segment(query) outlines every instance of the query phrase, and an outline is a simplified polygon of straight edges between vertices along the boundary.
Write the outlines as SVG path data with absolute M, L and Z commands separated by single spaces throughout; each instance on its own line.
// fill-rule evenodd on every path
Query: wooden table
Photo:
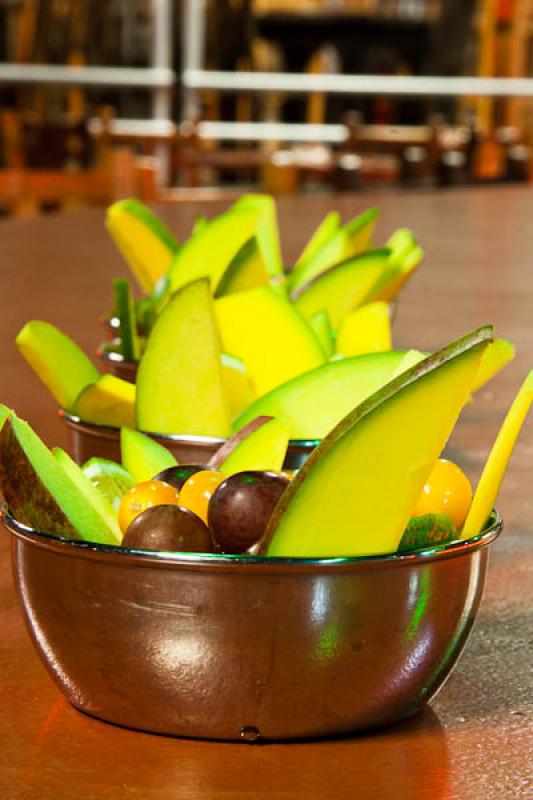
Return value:
M 11 581 L 7 536 L 0 538 L 0 797 L 4 800 L 94 800 L 191 798 L 324 800 L 356 797 L 360 800 L 510 800 L 533 797 L 532 668 L 533 623 L 533 432 L 531 422 L 521 437 L 498 505 L 506 521 L 506 531 L 493 550 L 484 600 L 475 630 L 457 669 L 429 710 L 411 721 L 370 736 L 285 745 L 252 746 L 169 739 L 120 729 L 86 717 L 70 708 L 57 691 L 32 649 L 17 609 Z M 412 226 L 427 249 L 427 264 L 402 296 L 396 327 L 396 343 L 429 350 L 484 322 L 494 321 L 498 334 L 513 339 L 519 356 L 465 411 L 451 445 L 455 456 L 475 479 L 507 407 L 526 370 L 533 365 L 533 192 L 527 189 L 493 189 L 431 194 L 285 199 L 278 204 L 286 258 L 292 258 L 326 210 L 335 206 L 347 217 L 368 203 L 379 202 L 384 209 L 377 239 L 379 243 L 398 225 Z M 102 212 L 82 212 L 30 221 L 8 221 L 0 224 L 1 330 L 0 398 L 17 409 L 52 444 L 64 444 L 64 434 L 52 402 L 15 350 L 14 336 L 26 320 L 39 317 L 57 323 L 91 353 L 101 334 L 95 318 L 111 306 L 111 278 L 126 271 L 104 229 Z M 187 235 L 199 206 L 164 207 L 164 217 L 182 236 Z

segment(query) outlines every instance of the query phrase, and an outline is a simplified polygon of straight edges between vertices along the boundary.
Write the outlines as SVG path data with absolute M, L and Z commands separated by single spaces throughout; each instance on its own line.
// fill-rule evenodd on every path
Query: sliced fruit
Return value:
M 221 356 L 222 372 L 222 376 L 225 394 L 228 402 L 230 418 L 232 419 L 239 415 L 253 400 L 255 396 L 253 386 L 243 361 L 235 356 L 223 352 Z
M 200 278 L 208 278 L 213 292 L 216 288 L 222 276 L 230 263 L 245 242 L 256 233 L 257 220 L 258 216 L 257 211 L 246 209 L 240 210 L 230 209 L 228 212 L 214 219 L 187 240 L 179 250 L 169 270 L 170 289 L 171 293 Z
M 375 207 L 366 210 L 350 221 L 333 235 L 326 239 L 320 248 L 304 262 L 295 267 L 289 274 L 288 279 L 291 292 L 296 291 L 313 280 L 329 268 L 362 252 L 369 247 L 372 234 L 379 212 Z
M 289 424 L 292 439 L 321 439 L 356 406 L 386 384 L 406 357 L 406 353 L 391 351 L 377 354 L 369 354 L 331 362 L 291 380 L 253 402 L 234 423 L 234 429 L 238 430 L 256 417 L 264 415 L 274 417 Z
M 113 461 L 96 457 L 92 457 L 82 466 L 82 472 L 93 484 L 112 506 L 115 511 L 117 511 L 122 497 L 134 484 L 134 479 L 125 468 Z
M 230 263 L 221 278 L 214 295 L 216 298 L 264 285 L 268 285 L 269 277 L 266 267 L 256 236 L 253 236 L 243 244 Z
M 490 380 L 496 374 L 508 363 L 515 357 L 515 346 L 509 341 L 504 339 L 498 338 L 487 348 L 483 356 L 473 389 L 474 392 Z
M 450 518 L 445 514 L 425 514 L 427 515 L 413 517 L 409 522 L 398 547 L 398 552 L 403 552 L 422 548 L 439 546 L 452 541 L 457 537 L 457 529 Z
M 12 411 L 13 410 L 9 409 L 6 405 L 0 404 L 0 430 L 1 430 L 6 419 L 11 415 Z
M 388 270 L 384 272 L 380 280 L 369 292 L 364 301 L 366 303 L 377 301 L 392 302 L 423 261 L 424 256 L 424 252 L 421 247 L 417 246 L 409 251 L 400 264 L 390 263 Z
M 81 539 L 108 544 L 117 544 L 121 541 L 115 522 L 110 521 L 108 513 L 102 513 L 100 505 L 92 502 L 92 492 L 86 493 L 86 484 L 78 485 L 67 472 L 29 425 L 12 414 L 5 422 L 0 433 L 0 488 L 12 514 L 19 520 L 38 530 L 69 538 Z
M 215 300 L 215 310 L 224 350 L 238 356 L 245 364 L 256 394 L 260 395 L 291 378 L 323 363 L 324 355 L 315 335 L 291 304 L 270 287 L 261 287 Z
M 138 483 L 150 480 L 167 468 L 177 466 L 178 462 L 168 449 L 145 434 L 124 426 L 121 430 L 121 458 L 123 467 Z
M 54 326 L 44 321 L 35 320 L 27 323 L 21 330 L 16 339 L 17 346 L 31 367 L 48 389 L 62 408 L 70 410 L 82 390 L 99 379 L 100 374 L 89 359 L 73 340 Z
M 300 312 L 308 319 L 321 310 L 327 311 L 332 325 L 336 330 L 347 312 L 358 306 L 379 278 L 386 266 L 389 252 L 386 248 L 370 251 L 349 259 L 325 271 L 315 279 L 292 293 L 291 298 Z
M 399 228 L 390 237 L 386 243 L 386 245 L 391 251 L 389 263 L 394 266 L 400 266 L 411 250 L 417 247 L 416 239 L 412 231 L 406 228 Z
M 458 465 L 446 459 L 438 459 L 424 485 L 420 496 L 413 512 L 413 516 L 417 517 L 432 514 L 446 514 L 452 521 L 456 529 L 460 530 L 463 525 L 472 501 L 472 488 L 468 478 Z
M 213 312 L 213 305 L 208 280 L 204 278 L 189 284 L 175 293 L 158 318 L 147 341 L 139 366 L 137 378 L 137 405 L 136 409 L 137 427 L 148 432 L 201 435 L 226 437 L 230 431 L 228 405 L 224 394 L 219 337 Z M 227 302 L 240 295 L 231 296 L 216 302 Z
M 286 455 L 290 436 L 290 430 L 287 424 L 269 417 L 259 417 L 249 423 L 232 436 L 209 460 L 209 466 L 220 471 L 226 475 L 249 470 L 271 471 L 278 472 L 282 470 Z
M 268 274 L 273 277 L 283 273 L 283 267 L 281 255 L 275 202 L 272 196 L 265 194 L 245 194 L 232 206 L 234 212 L 252 212 L 256 217 L 255 233 Z
M 168 270 L 179 249 L 179 245 L 175 237 L 156 215 L 138 199 L 130 198 L 117 202 L 108 208 L 106 219 L 107 228 L 142 290 L 148 294 L 157 282 Z
M 196 215 L 191 233 L 193 235 L 204 230 L 208 223 L 208 219 L 202 215 Z
M 54 457 L 61 466 L 70 479 L 77 487 L 85 500 L 103 520 L 105 520 L 107 530 L 112 532 L 115 542 L 120 543 L 122 536 L 118 523 L 116 513 L 112 505 L 85 474 L 81 469 L 65 451 L 60 448 L 54 448 L 52 451 Z
M 137 324 L 133 300 L 129 281 L 118 277 L 114 282 L 115 306 L 115 312 L 119 322 L 118 329 L 118 337 L 120 338 L 122 355 L 126 361 L 137 361 L 140 356 L 140 348 L 139 339 L 137 333 Z
M 493 508 L 518 436 L 523 425 L 533 400 L 533 370 L 527 376 L 508 412 L 495 441 L 482 473 L 467 517 L 460 538 L 468 538 L 481 532 Z
M 484 349 L 492 339 L 492 329 L 488 327 L 474 332 L 421 362 L 353 409 L 312 453 L 283 495 L 271 518 L 262 550 L 273 556 L 311 557 L 358 556 L 396 551 L 422 489 L 453 428 L 461 409 L 468 400 Z
M 346 356 L 353 356 L 365 353 L 386 351 L 392 349 L 392 341 L 389 305 L 383 302 L 374 302 L 360 307 L 349 312 L 342 320 L 336 337 L 336 351 Z
M 308 241 L 301 254 L 295 262 L 294 269 L 301 268 L 341 227 L 341 215 L 336 211 L 331 211 L 325 216 Z
M 381 213 L 380 209 L 376 207 L 371 207 L 362 212 L 346 224 L 344 229 L 348 235 L 350 242 L 350 255 L 353 256 L 358 254 L 371 247 L 372 236 L 378 219 Z
M 321 345 L 327 359 L 333 355 L 335 348 L 335 335 L 327 311 L 321 310 L 314 314 L 308 321 L 311 326 Z
M 412 349 L 407 351 L 395 370 L 394 370 L 389 379 L 392 380 L 402 373 L 414 366 L 426 358 L 429 354 Z
M 117 427 L 133 427 L 135 423 L 135 398 L 136 392 L 134 384 L 112 375 L 103 375 L 98 378 L 97 382 L 85 388 L 78 397 L 72 408 L 72 413 L 79 417 L 82 421 L 98 425 Z

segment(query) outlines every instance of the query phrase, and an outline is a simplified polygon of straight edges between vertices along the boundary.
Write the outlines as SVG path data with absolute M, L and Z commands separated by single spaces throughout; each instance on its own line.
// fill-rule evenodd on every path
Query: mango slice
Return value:
M 334 354 L 335 348 L 335 335 L 327 311 L 321 310 L 314 314 L 309 320 L 309 322 L 323 349 L 326 358 L 330 358 Z
M 283 264 L 281 255 L 275 199 L 270 195 L 254 193 L 243 195 L 236 201 L 231 210 L 238 213 L 243 211 L 253 213 L 256 219 L 255 232 L 261 254 L 267 270 L 270 276 L 275 277 L 283 273 Z
M 255 235 L 245 242 L 236 254 L 225 271 L 215 291 L 215 297 L 220 297 L 264 285 L 268 285 L 269 277 L 263 257 Z
M 144 292 L 149 293 L 161 277 L 166 273 L 179 249 L 179 244 L 171 232 L 149 208 L 137 199 L 131 198 L 117 202 L 107 209 L 106 225 L 111 236 L 130 268 L 140 287 Z
M 230 432 L 229 411 L 223 385 L 219 336 L 213 312 L 213 303 L 208 280 L 204 278 L 190 283 L 175 293 L 154 324 L 139 365 L 137 380 L 136 425 L 127 425 L 147 432 L 226 437 Z M 233 295 L 216 302 L 227 302 L 243 294 Z
M 168 449 L 153 439 L 138 431 L 128 428 L 121 428 L 121 455 L 122 465 L 137 483 L 150 480 L 163 470 L 178 465 L 178 461 Z
M 85 388 L 78 397 L 72 409 L 73 413 L 83 421 L 98 425 L 115 427 L 134 426 L 135 422 L 135 385 L 112 375 L 102 375 L 97 382 Z
M 71 410 L 79 394 L 89 385 L 97 381 L 101 375 L 89 359 L 73 340 L 54 326 L 44 321 L 34 320 L 26 323 L 16 338 L 16 345 L 33 370 L 49 390 L 61 407 L 67 410 Z
M 341 227 L 341 215 L 336 211 L 330 211 L 322 220 L 306 244 L 302 252 L 294 264 L 294 269 L 301 268 Z
M 480 368 L 473 387 L 474 392 L 490 380 L 508 363 L 515 357 L 515 347 L 510 341 L 499 338 L 494 340 L 486 350 L 481 361 Z
M 350 412 L 314 451 L 286 490 L 271 517 L 262 550 L 273 556 L 306 557 L 328 557 L 368 555 L 396 551 L 426 479 L 440 454 L 469 395 L 484 350 L 492 337 L 492 328 L 482 328 L 455 342 L 404 373 Z
M 383 302 L 375 302 L 360 307 L 348 313 L 342 321 L 337 334 L 336 345 L 337 352 L 347 356 L 353 356 L 365 353 L 386 351 L 392 349 L 392 340 L 389 305 Z
M 223 349 L 243 360 L 253 385 L 255 394 L 261 395 L 293 377 L 316 367 L 324 362 L 323 352 L 313 332 L 291 304 L 271 287 L 261 287 L 218 299 L 215 303 L 215 311 L 219 326 Z
M 390 252 L 386 248 L 369 251 L 349 259 L 327 270 L 310 282 L 292 293 L 291 298 L 300 312 L 308 319 L 321 310 L 327 311 L 332 325 L 336 330 L 347 312 L 359 306 L 387 267 Z
M 137 332 L 137 324 L 130 284 L 126 279 L 118 278 L 114 280 L 115 309 L 119 322 L 117 333 L 121 343 L 121 349 L 124 359 L 128 361 L 137 361 L 140 356 L 140 344 Z
M 312 440 L 325 437 L 352 409 L 391 380 L 393 374 L 405 360 L 406 353 L 390 351 L 383 353 L 364 355 L 331 362 L 297 377 L 278 387 L 269 393 L 258 398 L 234 421 L 234 429 L 238 430 L 256 417 L 264 415 L 275 417 L 287 423 L 291 430 L 291 438 Z
M 74 480 L 29 425 L 11 414 L 4 424 L 0 433 L 0 488 L 11 512 L 19 520 L 38 530 L 66 537 L 116 545 L 121 542 L 121 534 L 117 531 L 116 520 L 112 522 L 107 513 L 103 513 L 100 506 L 91 502 L 83 486 Z
M 225 395 L 229 406 L 230 419 L 233 419 L 244 411 L 253 401 L 255 396 L 252 383 L 243 361 L 235 356 L 223 352 L 221 356 L 222 372 L 222 377 Z
M 288 425 L 278 420 L 268 417 L 259 417 L 251 422 L 228 440 L 210 460 L 209 465 L 229 476 L 238 472 L 251 470 L 272 471 L 280 471 L 284 463 L 290 436 L 290 430 Z
M 476 489 L 472 503 L 461 533 L 461 538 L 467 538 L 479 534 L 483 528 L 493 508 L 511 456 L 517 439 L 533 400 L 533 370 L 527 376 L 508 412 L 495 441 Z

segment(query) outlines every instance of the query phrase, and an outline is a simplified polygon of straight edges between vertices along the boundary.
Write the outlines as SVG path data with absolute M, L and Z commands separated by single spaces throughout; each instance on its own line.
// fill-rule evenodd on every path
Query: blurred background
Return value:
M 108 202 L 131 194 L 149 202 L 232 194 L 252 187 L 277 193 L 350 191 L 363 192 L 368 188 L 434 188 L 530 181 L 532 174 L 533 104 L 533 0 L 159 0 L 0 0 L 0 214 L 28 215 Z

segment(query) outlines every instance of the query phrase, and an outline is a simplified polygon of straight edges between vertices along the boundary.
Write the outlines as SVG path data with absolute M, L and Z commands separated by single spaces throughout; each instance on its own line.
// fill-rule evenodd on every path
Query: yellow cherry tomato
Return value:
M 208 507 L 210 499 L 219 485 L 225 480 L 227 476 L 215 470 L 202 470 L 191 475 L 181 488 L 179 496 L 179 504 L 193 512 L 207 524 L 207 519 Z
M 150 480 L 134 486 L 125 493 L 121 500 L 118 512 L 118 516 L 119 526 L 124 534 L 132 520 L 143 511 L 148 508 L 158 505 L 178 505 L 179 493 L 175 487 L 160 480 Z
M 472 501 L 472 488 L 469 480 L 463 471 L 454 463 L 448 460 L 439 459 L 430 474 L 419 498 L 413 516 L 419 516 L 427 514 L 448 514 L 456 528 L 460 530 L 465 520 Z

